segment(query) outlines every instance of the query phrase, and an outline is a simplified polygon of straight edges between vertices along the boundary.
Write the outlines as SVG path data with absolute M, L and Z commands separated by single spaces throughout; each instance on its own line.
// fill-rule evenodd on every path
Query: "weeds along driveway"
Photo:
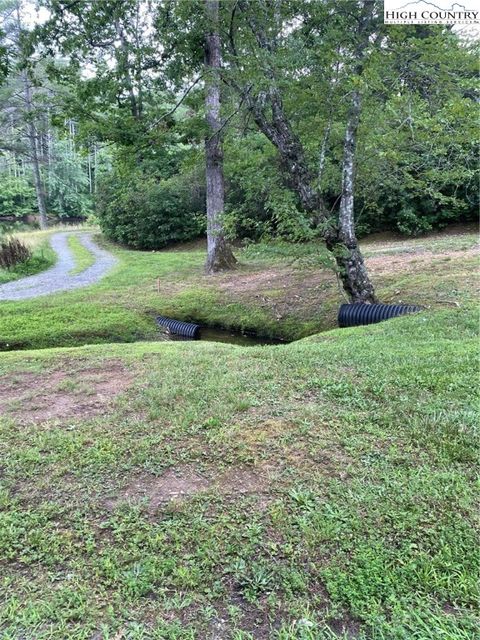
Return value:
M 117 260 L 111 253 L 101 248 L 93 241 L 91 233 L 63 232 L 54 234 L 51 238 L 51 245 L 58 257 L 56 264 L 49 269 L 41 273 L 4 284 L 0 286 L 0 300 L 19 300 L 33 298 L 48 295 L 54 293 L 88 286 L 97 282 L 110 270 Z M 71 274 L 77 265 L 71 249 L 68 244 L 68 239 L 70 235 L 75 235 L 81 243 L 95 258 L 95 262 L 83 271 L 76 274 Z

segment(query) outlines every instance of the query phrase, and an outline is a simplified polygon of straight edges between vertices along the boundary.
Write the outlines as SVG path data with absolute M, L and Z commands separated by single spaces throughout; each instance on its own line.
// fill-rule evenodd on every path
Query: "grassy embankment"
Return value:
M 137 252 L 119 248 L 102 241 L 119 259 L 118 265 L 95 286 L 39 299 L 0 304 L 0 350 L 78 345 L 101 342 L 125 342 L 155 338 L 157 331 L 153 318 L 160 314 L 210 325 L 251 331 L 267 337 L 297 339 L 334 326 L 336 310 L 343 299 L 332 271 L 327 266 L 328 256 L 320 243 L 296 246 L 288 245 L 257 245 L 238 252 L 240 266 L 234 273 L 208 277 L 203 274 L 204 248 L 201 243 L 184 248 L 158 252 Z M 411 240 L 386 241 L 382 239 L 367 239 L 362 243 L 380 298 L 386 302 L 413 302 L 440 308 L 473 299 L 475 260 L 472 249 L 477 240 L 474 232 L 461 232 Z
M 472 397 L 476 391 L 478 317 L 472 307 L 476 278 L 471 247 L 475 236 L 461 234 L 414 241 L 364 243 L 382 299 L 427 302 L 432 308 L 420 314 L 368 327 L 330 331 L 288 345 L 243 348 L 212 343 L 143 343 L 4 353 L 0 358 L 0 537 L 1 577 L 0 634 L 4 639 L 49 640 L 264 640 L 359 640 L 477 640 L 478 568 L 475 469 L 478 456 L 477 417 Z M 316 254 L 278 256 L 279 248 L 249 249 L 236 276 L 203 277 L 200 250 L 139 254 L 116 249 L 122 263 L 98 287 L 41 301 L 0 306 L 5 318 L 16 318 L 26 345 L 60 340 L 47 326 L 52 322 L 66 343 L 70 316 L 72 342 L 84 340 L 132 337 L 153 310 L 227 323 L 257 305 L 252 325 L 288 329 L 297 312 L 299 331 L 330 323 L 338 295 L 327 274 L 310 264 Z M 161 278 L 161 295 L 155 291 L 155 277 Z M 105 319 L 95 317 L 105 307 Z
M 474 615 L 478 599 L 475 468 L 479 449 L 475 437 L 478 422 L 472 399 L 477 347 L 477 316 L 468 307 L 429 312 L 368 327 L 331 331 L 288 345 L 245 348 L 211 343 L 144 343 L 4 353 L 0 358 L 0 450 L 2 465 L 0 497 L 0 636 L 5 639 L 52 640 L 214 640 L 331 640 L 335 638 L 377 640 L 473 640 L 479 637 Z

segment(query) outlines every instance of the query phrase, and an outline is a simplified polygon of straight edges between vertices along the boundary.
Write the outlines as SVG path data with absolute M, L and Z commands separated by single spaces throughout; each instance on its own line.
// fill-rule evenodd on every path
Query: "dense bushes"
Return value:
M 35 192 L 33 188 L 24 178 L 2 175 L 1 178 L 0 201 L 0 217 L 22 217 L 36 212 L 36 205 Z
M 205 230 L 205 218 L 203 208 L 203 198 L 192 183 L 189 175 L 178 176 L 164 180 L 159 180 L 153 175 L 147 175 L 138 169 L 130 173 L 115 171 L 103 178 L 100 182 L 96 200 L 96 211 L 102 231 L 111 239 L 133 248 L 150 250 L 162 248 L 172 243 L 190 240 L 199 236 Z
M 228 235 L 232 238 L 255 240 L 277 238 L 292 242 L 311 240 L 315 235 L 313 221 L 300 208 L 294 193 L 285 183 L 276 151 L 263 135 L 256 131 L 240 138 L 232 137 L 226 141 L 225 148 L 226 206 L 225 225 Z
M 448 224 L 476 219 L 478 209 L 478 145 L 476 141 L 477 118 L 475 105 L 470 98 L 455 96 L 438 105 L 408 94 L 404 96 L 393 96 L 382 111 L 374 101 L 364 111 L 357 158 L 356 220 L 361 234 L 383 230 L 394 230 L 406 235 L 417 235 L 444 227 Z

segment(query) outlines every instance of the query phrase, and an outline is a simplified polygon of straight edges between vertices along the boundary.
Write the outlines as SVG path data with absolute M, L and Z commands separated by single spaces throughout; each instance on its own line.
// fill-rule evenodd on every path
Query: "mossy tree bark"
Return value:
M 246 103 L 258 127 L 278 150 L 288 184 L 296 193 L 302 206 L 319 224 L 328 249 L 333 254 L 342 285 L 351 302 L 371 303 L 376 301 L 375 291 L 367 271 L 355 234 L 353 209 L 354 199 L 354 163 L 357 131 L 360 115 L 360 94 L 355 91 L 345 133 L 341 201 L 338 222 L 329 210 L 318 188 L 314 187 L 315 177 L 306 159 L 306 153 L 300 140 L 293 130 L 285 110 L 275 71 L 267 62 L 263 70 L 269 81 L 269 87 L 256 93 L 244 90 Z M 264 0 L 239 0 L 238 5 L 245 14 L 258 48 L 264 52 L 268 61 L 276 50 L 276 43 L 254 16 L 260 2 L 267 15 Z M 373 4 L 366 1 L 362 6 L 358 24 L 355 73 L 361 74 L 361 62 L 369 41 L 367 28 L 372 18 Z M 234 42 L 231 52 L 236 55 Z
M 345 134 L 342 173 L 342 189 L 336 237 L 327 238 L 327 246 L 332 252 L 335 257 L 339 275 L 345 291 L 352 302 L 376 303 L 377 300 L 373 286 L 369 278 L 362 254 L 359 248 L 355 232 L 354 215 L 354 195 L 355 155 L 357 135 L 361 106 L 361 100 L 360 93 L 355 90 L 352 97 L 352 102 Z

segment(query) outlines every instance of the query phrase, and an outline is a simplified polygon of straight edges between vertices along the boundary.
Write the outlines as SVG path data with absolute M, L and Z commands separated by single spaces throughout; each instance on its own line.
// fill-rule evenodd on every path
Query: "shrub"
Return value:
M 194 239 L 201 234 L 205 226 L 203 204 L 192 189 L 187 179 L 177 177 L 161 181 L 151 176 L 138 172 L 123 179 L 116 173 L 104 177 L 98 191 L 96 203 L 96 211 L 101 229 L 108 238 L 137 249 L 152 250 L 162 248 L 170 244 Z
M 13 267 L 28 260 L 32 257 L 32 253 L 29 247 L 16 238 L 8 238 L 0 241 L 0 267 L 8 269 Z
M 224 217 L 224 224 L 230 238 L 256 240 L 274 238 L 295 242 L 311 240 L 315 235 L 311 217 L 301 210 L 296 195 L 285 184 L 283 175 L 276 152 L 268 141 L 260 134 L 256 132 L 237 140 L 227 138 L 225 158 L 225 173 L 227 186 L 226 195 L 226 213 Z

